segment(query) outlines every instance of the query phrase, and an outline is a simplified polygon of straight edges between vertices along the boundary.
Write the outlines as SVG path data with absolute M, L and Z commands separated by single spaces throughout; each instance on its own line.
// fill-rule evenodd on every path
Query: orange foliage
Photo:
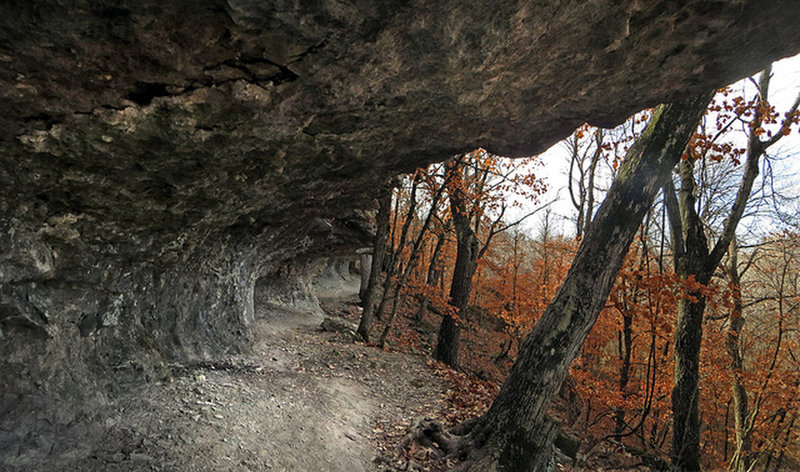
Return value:
M 691 276 L 685 281 L 675 275 L 668 249 L 654 247 L 646 230 L 632 246 L 606 305 L 570 371 L 565 387 L 571 391 L 570 400 L 579 405 L 577 414 L 567 416 L 564 424 L 597 441 L 615 437 L 627 445 L 668 458 L 671 430 L 671 397 L 674 364 L 672 336 L 679 300 L 700 292 L 707 303 L 701 359 L 700 403 L 704 465 L 713 468 L 726 467 L 734 448 L 732 385 L 737 377 L 746 388 L 754 413 L 753 451 L 770 460 L 783 454 L 798 456 L 800 451 L 791 449 L 800 442 L 800 285 L 800 237 L 797 232 L 775 236 L 750 263 L 750 274 L 740 288 L 718 280 L 704 287 Z M 547 307 L 568 271 L 579 242 L 561 237 L 534 238 L 521 232 L 501 231 L 505 209 L 522 203 L 507 196 L 516 192 L 524 200 L 534 200 L 545 188 L 532 171 L 514 172 L 520 161 L 509 162 L 480 149 L 472 153 L 460 188 L 469 198 L 468 212 L 481 242 L 493 239 L 479 261 L 474 279 L 470 309 L 456 319 L 464 326 L 462 367 L 490 383 L 464 377 L 453 378 L 449 402 L 466 411 L 448 419 L 456 422 L 484 411 L 496 393 L 496 385 L 508 374 L 520 343 Z M 444 314 L 457 317 L 448 303 L 448 291 L 456 250 L 449 205 L 441 200 L 415 267 L 401 294 L 406 298 L 406 315 L 399 325 L 396 345 L 406 350 L 429 351 L 435 341 L 436 327 Z M 746 149 L 721 139 L 734 121 L 763 117 L 753 134 L 770 136 L 786 132 L 799 121 L 797 114 L 781 118 L 775 109 L 737 95 L 724 88 L 710 107 L 705 123 L 692 138 L 686 157 L 739 163 Z M 393 222 L 393 250 L 398 264 L 411 258 L 399 230 L 407 223 L 412 233 L 418 230 L 437 190 L 446 184 L 442 166 L 434 166 L 416 174 L 418 210 L 410 213 L 415 221 L 405 222 L 410 200 L 410 178 L 399 194 Z M 615 169 L 649 117 L 648 111 L 632 117 L 624 131 L 609 134 L 601 146 L 605 159 Z M 740 292 L 745 302 L 747 322 L 739 338 L 745 368 L 734 372 L 725 343 L 732 331 L 726 317 Z M 575 131 L 575 139 L 591 138 L 592 128 L 587 124 Z M 439 376 L 459 375 L 431 364 Z
M 667 442 L 670 428 L 670 394 L 672 387 L 672 346 L 671 335 L 675 321 L 676 305 L 682 291 L 678 278 L 666 264 L 657 262 L 658 255 L 652 251 L 637 255 L 639 248 L 633 248 L 627 257 L 607 303 L 585 343 L 581 356 L 572 364 L 571 373 L 577 391 L 585 403 L 583 425 L 593 437 L 602 438 L 617 433 L 629 443 L 646 450 L 661 450 Z M 628 347 L 630 359 L 626 361 L 625 330 L 629 333 L 630 343 Z M 622 382 L 623 375 L 627 376 L 627 382 Z

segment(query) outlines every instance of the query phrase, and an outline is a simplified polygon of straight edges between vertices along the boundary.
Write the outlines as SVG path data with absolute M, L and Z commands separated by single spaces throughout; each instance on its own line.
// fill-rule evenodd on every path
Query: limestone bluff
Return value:
M 221 353 L 247 349 L 253 312 L 253 286 L 257 280 L 301 277 L 308 262 L 320 255 L 357 248 L 369 236 L 373 189 L 388 176 L 478 145 L 502 155 L 527 155 L 542 150 L 585 121 L 609 126 L 642 108 L 731 82 L 800 49 L 800 9 L 793 0 L 712 2 L 568 1 L 564 2 L 388 1 L 105 1 L 5 2 L 0 7 L 0 410 L 5 445 L 22 440 L 28 432 L 69 423 L 85 406 L 104 399 L 126 382 L 160 377 L 169 362 L 210 358 Z

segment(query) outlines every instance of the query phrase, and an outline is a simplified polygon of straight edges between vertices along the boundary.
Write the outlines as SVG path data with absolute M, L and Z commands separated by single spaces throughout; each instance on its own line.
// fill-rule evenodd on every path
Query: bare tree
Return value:
M 580 240 L 591 222 L 594 210 L 595 184 L 595 179 L 598 163 L 602 156 L 604 131 L 596 127 L 592 133 L 592 139 L 588 141 L 582 138 L 589 129 L 587 124 L 578 130 L 565 140 L 565 145 L 569 154 L 570 161 L 568 173 L 568 190 L 571 202 L 577 212 L 576 225 L 576 238 Z
M 709 283 L 735 235 L 736 229 L 744 214 L 755 180 L 759 173 L 759 163 L 766 150 L 781 139 L 797 109 L 800 97 L 794 103 L 789 113 L 790 119 L 784 122 L 779 133 L 762 142 L 763 126 L 771 117 L 768 97 L 771 69 L 767 69 L 761 75 L 758 84 L 758 99 L 748 126 L 749 131 L 744 172 L 723 227 L 710 251 L 706 232 L 706 225 L 698 213 L 696 167 L 702 163 L 709 146 L 704 147 L 704 153 L 688 152 L 679 165 L 680 192 L 677 196 L 671 179 L 666 185 L 664 191 L 672 238 L 675 271 L 690 287 L 678 305 L 678 317 L 674 336 L 675 378 L 672 396 L 673 415 L 672 464 L 679 469 L 700 470 L 700 425 L 698 407 L 699 379 L 699 358 L 702 335 L 702 324 L 706 303 L 702 288 Z M 743 120 L 746 110 L 741 110 L 731 120 Z M 718 133 L 709 140 L 713 143 Z M 727 123 L 719 129 L 728 128 Z M 701 285 L 694 287 L 693 281 Z

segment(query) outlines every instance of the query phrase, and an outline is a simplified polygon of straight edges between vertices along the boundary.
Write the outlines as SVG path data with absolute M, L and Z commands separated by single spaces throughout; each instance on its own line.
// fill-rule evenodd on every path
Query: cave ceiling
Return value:
M 375 187 L 386 176 L 480 146 L 500 155 L 519 156 L 540 152 L 584 122 L 611 127 L 637 110 L 754 74 L 768 62 L 800 51 L 800 7 L 795 0 L 762 1 L 462 1 L 216 0 L 162 1 L 5 1 L 0 8 L 0 203 L 4 227 L 36 233 L 56 255 L 75 249 L 83 254 L 121 254 L 119 258 L 144 259 L 213 230 L 281 228 L 299 217 L 334 217 L 371 204 Z M 8 238 L 3 243 L 7 253 L 25 250 Z

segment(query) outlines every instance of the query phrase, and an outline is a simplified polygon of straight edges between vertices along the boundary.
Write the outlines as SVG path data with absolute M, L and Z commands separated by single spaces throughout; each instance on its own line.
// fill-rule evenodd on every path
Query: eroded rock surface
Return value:
M 128 382 L 165 377 L 168 363 L 200 360 L 249 349 L 255 281 L 306 265 L 313 257 L 363 245 L 371 228 L 368 214 L 376 184 L 392 173 L 480 145 L 503 155 L 537 153 L 585 120 L 607 126 L 644 107 L 756 73 L 768 61 L 800 51 L 800 7 L 795 0 L 670 1 L 389 1 L 187 0 L 177 1 L 4 1 L 0 7 L 0 420 L 0 456 L 34 443 L 43 429 L 56 433 L 93 404 L 101 404 Z
M 172 365 L 170 377 L 130 386 L 106 404 L 97 404 L 53 435 L 37 436 L 38 444 L 20 445 L 19 454 L 3 456 L 2 472 L 132 472 L 147 471 L 176 472 L 315 471 L 335 472 L 408 470 L 391 452 L 400 440 L 393 441 L 416 416 L 439 414 L 447 407 L 442 395 L 449 386 L 447 380 L 427 366 L 424 356 L 385 352 L 363 345 L 341 342 L 337 333 L 325 333 L 318 328 L 323 315 L 273 305 L 267 284 L 258 284 L 255 294 L 256 319 L 250 326 L 254 336 L 252 352 L 220 357 L 214 360 Z M 343 290 L 334 306 L 341 309 L 353 308 L 353 290 Z M 375 446 L 393 444 L 381 455 Z

